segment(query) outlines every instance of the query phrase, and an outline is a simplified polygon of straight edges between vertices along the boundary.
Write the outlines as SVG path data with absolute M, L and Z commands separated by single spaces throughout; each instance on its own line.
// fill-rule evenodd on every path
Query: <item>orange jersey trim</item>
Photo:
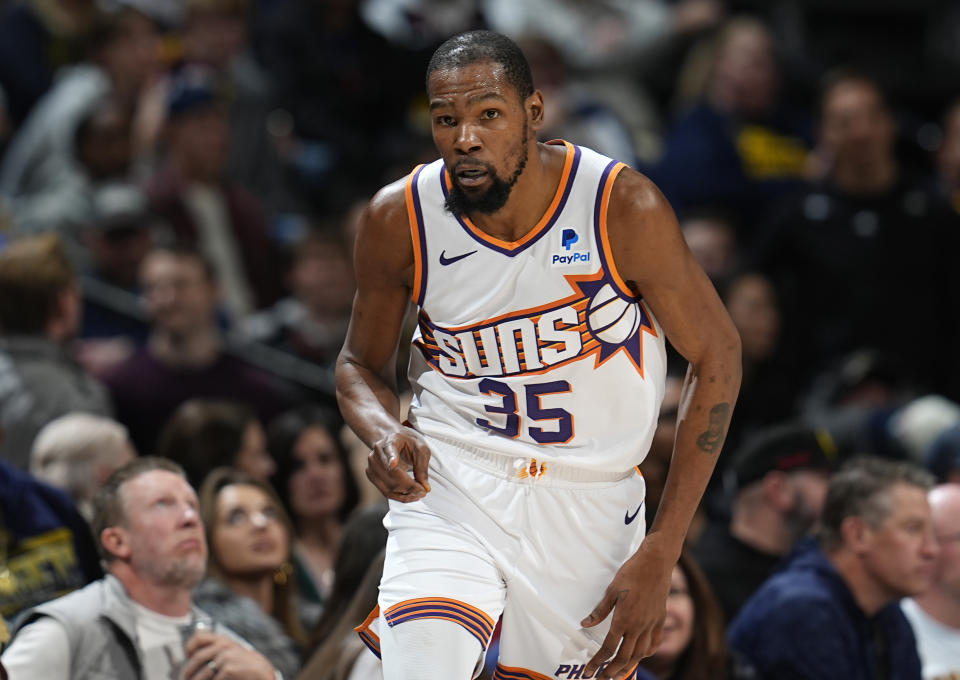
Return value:
M 422 163 L 412 171 L 408 177 L 405 189 L 405 200 L 409 227 L 411 234 L 414 259 L 414 280 L 411 295 L 412 301 L 418 305 L 422 299 L 423 289 L 423 280 L 424 264 L 422 254 L 424 245 L 421 241 L 421 232 L 424 226 L 418 216 L 418 205 L 414 197 L 415 183 L 418 179 L 420 170 L 425 167 Z
M 614 282 L 621 293 L 628 298 L 634 298 L 635 294 L 628 286 L 619 273 L 615 263 L 609 238 L 607 220 L 610 197 L 615 180 L 618 175 L 627 165 L 619 163 L 610 171 L 602 191 L 599 221 L 599 234 L 600 246 L 603 250 L 606 263 Z

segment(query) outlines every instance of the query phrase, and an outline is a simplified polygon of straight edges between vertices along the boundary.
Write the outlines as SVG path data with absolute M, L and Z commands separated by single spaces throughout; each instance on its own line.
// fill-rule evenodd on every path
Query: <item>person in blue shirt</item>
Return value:
M 933 481 L 929 474 L 909 464 L 874 458 L 862 458 L 851 462 L 831 478 L 818 541 L 805 544 L 783 570 L 769 579 L 745 605 L 729 627 L 729 645 L 750 659 L 762 678 L 804 680 L 921 680 L 921 666 L 912 629 L 897 604 L 901 598 L 922 593 L 931 583 L 938 548 L 926 494 Z

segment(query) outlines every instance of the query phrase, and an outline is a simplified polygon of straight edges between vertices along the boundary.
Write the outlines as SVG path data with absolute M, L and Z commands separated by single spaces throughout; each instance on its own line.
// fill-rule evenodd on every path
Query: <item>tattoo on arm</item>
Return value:
M 729 417 L 731 409 L 729 404 L 725 402 L 717 404 L 710 409 L 709 417 L 708 429 L 698 436 L 697 443 L 700 449 L 707 453 L 713 454 L 718 453 L 721 447 Z

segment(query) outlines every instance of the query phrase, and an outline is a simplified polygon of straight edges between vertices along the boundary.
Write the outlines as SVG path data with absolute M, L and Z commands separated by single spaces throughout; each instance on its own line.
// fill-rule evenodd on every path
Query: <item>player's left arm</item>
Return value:
M 715 289 L 686 246 L 671 207 L 653 183 L 638 173 L 624 168 L 612 187 L 607 221 L 609 238 L 616 267 L 622 279 L 640 294 L 673 345 L 690 363 L 682 393 L 674 451 L 664 493 L 654 521 L 640 549 L 620 569 L 600 603 L 583 622 L 584 627 L 598 624 L 613 611 L 611 630 L 600 649 L 587 666 L 584 675 L 590 678 L 599 666 L 619 650 L 599 678 L 621 678 L 642 658 L 655 652 L 659 644 L 672 571 L 679 558 L 687 531 L 711 475 L 724 440 L 741 381 L 741 349 L 739 336 Z

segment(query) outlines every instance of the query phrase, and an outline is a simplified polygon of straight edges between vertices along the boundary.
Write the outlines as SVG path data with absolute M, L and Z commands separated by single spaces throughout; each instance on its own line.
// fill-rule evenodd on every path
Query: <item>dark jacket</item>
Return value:
M 895 601 L 870 618 L 859 608 L 849 587 L 816 545 L 812 544 L 799 552 L 786 568 L 769 579 L 744 606 L 729 628 L 729 645 L 747 656 L 757 668 L 761 678 L 784 680 L 921 680 L 921 666 L 912 629 Z
M 102 573 L 93 537 L 84 520 L 65 493 L 38 481 L 0 459 L 0 539 L 3 551 L 1 563 L 10 571 L 12 581 L 0 593 L 0 615 L 11 620 L 24 610 L 79 588 L 100 577 Z

